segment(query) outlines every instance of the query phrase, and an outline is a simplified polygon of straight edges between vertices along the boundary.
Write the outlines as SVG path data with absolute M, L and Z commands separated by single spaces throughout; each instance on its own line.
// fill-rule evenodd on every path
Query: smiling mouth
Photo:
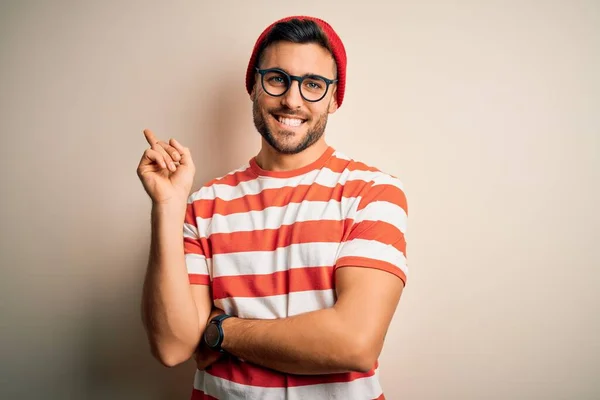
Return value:
M 287 127 L 297 127 L 301 126 L 305 121 L 306 123 L 306 119 L 304 119 L 279 115 L 273 114 L 273 117 L 281 124 Z

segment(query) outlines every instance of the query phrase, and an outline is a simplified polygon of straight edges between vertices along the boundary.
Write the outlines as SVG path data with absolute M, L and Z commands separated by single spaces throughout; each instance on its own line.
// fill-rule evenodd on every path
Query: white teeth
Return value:
M 303 121 L 300 119 L 287 118 L 281 117 L 279 115 L 278 120 L 279 122 L 286 125 L 294 127 L 297 127 L 301 125 Z

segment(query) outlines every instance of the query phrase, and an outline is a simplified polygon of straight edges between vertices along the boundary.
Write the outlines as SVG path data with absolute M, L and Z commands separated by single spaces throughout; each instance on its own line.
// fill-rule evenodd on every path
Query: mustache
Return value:
M 300 111 L 291 109 L 286 107 L 281 107 L 279 108 L 267 110 L 272 114 L 282 114 L 290 116 L 298 117 L 305 120 L 309 120 L 310 118 L 309 116 L 304 114 Z

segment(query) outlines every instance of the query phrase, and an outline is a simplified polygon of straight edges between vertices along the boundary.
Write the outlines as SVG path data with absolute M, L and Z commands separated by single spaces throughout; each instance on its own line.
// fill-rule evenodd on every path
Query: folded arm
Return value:
M 384 344 L 384 339 L 402 293 L 406 277 L 406 245 L 404 237 L 406 231 L 407 209 L 406 199 L 400 182 L 394 178 L 381 176 L 363 187 L 356 198 L 360 199 L 352 216 L 353 223 L 337 254 L 334 280 L 337 299 L 331 308 L 310 312 L 286 318 L 270 320 L 257 320 L 230 318 L 223 321 L 224 340 L 222 346 L 226 351 L 244 360 L 285 373 L 312 375 L 355 371 L 364 372 L 373 368 Z
M 391 273 L 376 269 L 360 267 L 344 267 L 336 270 L 336 280 L 337 301 L 332 308 L 310 312 L 287 318 L 270 320 L 255 320 L 235 318 L 226 319 L 223 323 L 224 339 L 222 346 L 226 351 L 244 360 L 285 373 L 302 374 L 322 374 L 357 371 L 365 372 L 373 368 L 383 346 L 385 335 L 398 303 L 404 286 L 403 281 Z
M 143 288 L 142 303 L 142 319 L 153 356 L 164 365 L 171 367 L 186 361 L 192 356 L 198 344 L 212 306 L 208 285 L 190 285 L 185 259 L 183 234 L 181 228 L 185 214 L 185 207 L 163 207 L 157 206 L 152 208 L 152 234 L 150 255 Z

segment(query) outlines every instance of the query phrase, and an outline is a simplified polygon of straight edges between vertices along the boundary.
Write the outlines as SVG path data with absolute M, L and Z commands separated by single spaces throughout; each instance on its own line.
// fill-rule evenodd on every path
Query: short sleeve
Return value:
M 205 236 L 199 231 L 198 224 L 197 214 L 196 210 L 197 204 L 194 200 L 194 196 L 190 196 L 187 206 L 183 230 L 184 249 L 185 259 L 190 284 L 206 285 L 210 285 L 209 261 L 210 255 L 208 251 L 209 247 Z
M 405 237 L 407 226 L 407 200 L 401 183 L 397 178 L 387 177 L 376 179 L 362 190 L 354 213 L 348 216 L 352 221 L 344 240 L 341 244 L 336 261 L 335 268 L 350 266 L 373 268 L 389 272 L 397 276 L 406 284 L 408 269 L 406 257 L 406 242 Z

